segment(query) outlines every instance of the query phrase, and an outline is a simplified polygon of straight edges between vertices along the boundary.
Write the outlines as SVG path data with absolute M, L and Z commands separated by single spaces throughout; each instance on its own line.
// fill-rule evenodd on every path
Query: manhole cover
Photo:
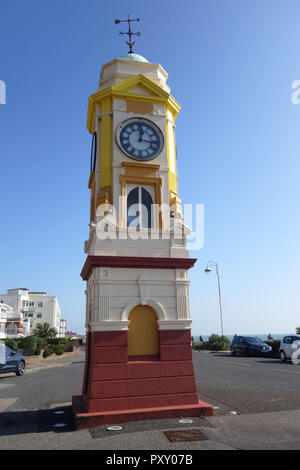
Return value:
M 199 429 L 192 429 L 188 430 L 176 430 L 164 431 L 164 433 L 171 442 L 184 442 L 197 441 L 208 440 L 200 431 Z

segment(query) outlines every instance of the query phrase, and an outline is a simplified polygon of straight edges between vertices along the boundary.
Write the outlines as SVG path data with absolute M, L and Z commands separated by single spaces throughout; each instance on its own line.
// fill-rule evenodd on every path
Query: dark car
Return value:
M 0 374 L 2 374 L 11 372 L 15 372 L 17 376 L 23 375 L 25 371 L 25 366 L 26 362 L 24 357 L 20 354 L 15 352 L 8 347 L 3 344 L 0 344 Z
M 272 348 L 268 344 L 264 343 L 261 339 L 257 337 L 239 336 L 235 336 L 230 346 L 231 354 L 235 355 L 236 353 L 250 356 L 253 355 L 267 355 L 272 353 Z

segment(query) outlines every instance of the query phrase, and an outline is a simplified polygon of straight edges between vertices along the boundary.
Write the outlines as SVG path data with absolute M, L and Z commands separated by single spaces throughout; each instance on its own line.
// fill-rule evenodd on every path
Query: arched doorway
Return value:
M 132 309 L 129 315 L 128 347 L 128 356 L 148 356 L 159 355 L 159 340 L 157 320 L 158 319 L 155 311 L 150 306 L 144 305 L 138 305 Z

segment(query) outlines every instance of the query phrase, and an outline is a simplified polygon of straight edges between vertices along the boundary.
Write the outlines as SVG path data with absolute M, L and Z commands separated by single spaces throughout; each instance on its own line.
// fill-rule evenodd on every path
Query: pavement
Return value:
M 193 422 L 185 424 L 179 422 L 179 419 L 153 420 L 122 424 L 121 431 L 109 431 L 105 425 L 88 430 L 75 431 L 71 408 L 71 395 L 81 391 L 84 362 L 84 352 L 73 358 L 60 358 L 56 360 L 30 365 L 22 378 L 12 374 L 0 375 L 0 449 L 49 449 L 84 450 L 153 450 L 157 451 L 222 450 L 245 449 L 243 450 L 273 449 L 300 450 L 300 368 L 290 363 L 282 363 L 276 359 L 264 358 L 232 357 L 225 353 L 209 353 L 194 352 L 193 357 L 199 397 L 215 406 L 215 416 L 208 418 L 192 418 Z M 178 430 L 199 429 L 204 440 L 188 442 L 170 442 L 163 431 Z

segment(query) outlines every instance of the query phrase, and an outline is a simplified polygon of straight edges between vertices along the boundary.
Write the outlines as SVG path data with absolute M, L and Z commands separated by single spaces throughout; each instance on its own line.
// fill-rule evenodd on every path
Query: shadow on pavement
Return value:
M 16 435 L 21 434 L 50 432 L 61 433 L 75 431 L 75 426 L 73 417 L 72 406 L 67 407 L 61 407 L 48 410 L 20 411 L 5 411 L 0 414 L 0 436 Z M 64 427 L 60 425 L 65 424 Z

